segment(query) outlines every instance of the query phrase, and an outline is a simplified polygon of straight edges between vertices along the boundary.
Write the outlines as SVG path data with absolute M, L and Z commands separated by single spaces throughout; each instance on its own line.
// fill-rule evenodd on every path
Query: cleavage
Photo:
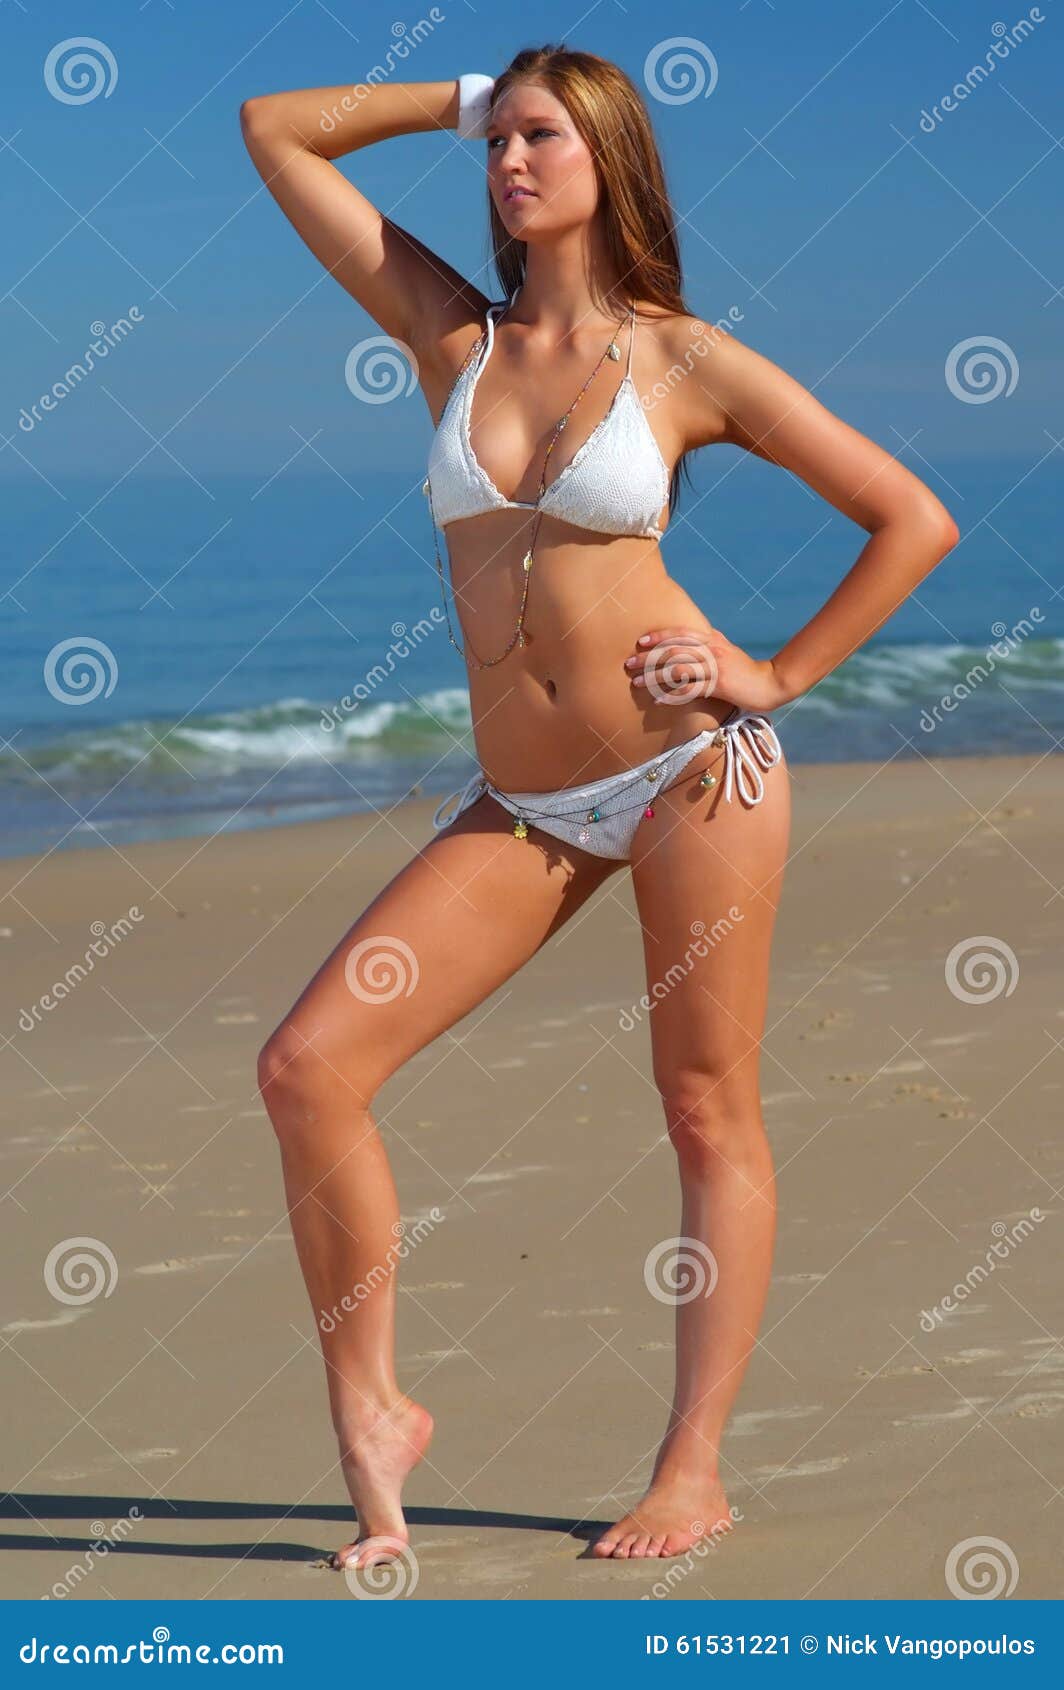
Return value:
M 558 457 L 583 410 L 584 404 L 594 391 L 594 381 L 569 416 L 563 428 L 558 432 L 547 460 L 547 469 L 555 471 L 544 489 L 544 497 L 566 473 L 577 455 L 603 427 L 618 403 L 628 377 L 624 375 L 603 414 L 588 427 L 584 416 L 586 432 L 584 437 L 570 452 L 567 460 L 558 467 Z M 508 503 L 533 505 L 538 495 L 539 477 L 543 472 L 543 456 L 548 449 L 538 441 L 534 449 L 536 462 L 529 462 L 526 472 L 534 474 L 534 485 L 529 495 L 524 498 L 520 486 L 508 496 L 500 486 L 496 477 L 484 462 L 474 443 L 474 430 L 483 427 L 481 422 L 474 423 L 472 411 L 481 383 L 478 379 L 474 384 L 467 414 L 468 445 L 473 459 L 496 493 Z M 482 413 L 483 424 L 489 425 L 492 412 L 498 408 L 498 402 L 486 413 Z M 546 429 L 548 442 L 558 420 L 556 416 Z

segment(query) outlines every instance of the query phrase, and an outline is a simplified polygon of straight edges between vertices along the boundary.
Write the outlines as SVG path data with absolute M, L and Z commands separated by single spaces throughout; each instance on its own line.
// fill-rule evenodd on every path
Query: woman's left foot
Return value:
M 704 1539 L 716 1540 L 734 1524 L 720 1481 L 679 1482 L 654 1482 L 634 1509 L 607 1530 L 593 1545 L 592 1554 L 599 1558 L 634 1558 L 671 1556 L 685 1552 Z

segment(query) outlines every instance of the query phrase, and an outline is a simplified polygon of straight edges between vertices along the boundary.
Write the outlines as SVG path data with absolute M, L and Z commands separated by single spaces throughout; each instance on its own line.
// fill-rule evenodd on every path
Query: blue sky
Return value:
M 678 217 L 689 301 L 707 319 L 739 307 L 741 337 L 792 372 L 846 419 L 901 455 L 942 492 L 928 466 L 951 458 L 1041 458 L 1061 431 L 1064 222 L 1059 216 L 1064 154 L 1053 142 L 1063 58 L 1060 8 L 1045 0 L 1036 27 L 953 112 L 922 130 L 920 120 L 1029 9 L 951 0 L 821 0 L 816 6 L 736 0 L 722 5 L 540 4 L 531 35 L 528 8 L 458 0 L 396 74 L 404 80 L 439 80 L 472 69 L 497 74 L 521 46 L 553 41 L 611 56 L 645 89 L 647 59 L 661 43 L 688 36 L 717 76 L 711 93 L 671 104 L 647 95 Z M 93 6 L 7 1 L 0 12 L 5 147 L 0 162 L 6 231 L 3 259 L 4 406 L 0 474 L 7 482 L 80 475 L 114 478 L 150 447 L 141 469 L 162 475 L 271 474 L 311 435 L 356 473 L 410 463 L 410 438 L 426 444 L 431 422 L 420 394 L 366 416 L 344 385 L 344 358 L 376 326 L 309 255 L 263 187 L 241 143 L 237 108 L 249 94 L 356 81 L 387 56 L 398 9 L 284 0 L 157 0 Z M 490 292 L 482 146 L 442 133 L 399 138 L 339 162 L 374 202 Z M 103 370 L 28 436 L 17 418 L 85 350 L 93 321 L 109 322 L 135 306 L 144 319 Z M 990 336 L 1010 349 L 1019 376 L 1014 394 L 989 404 L 959 403 L 944 381 L 945 358 L 960 341 Z M 47 89 L 44 64 L 56 43 L 82 35 L 104 42 L 118 70 L 111 94 L 66 104 Z

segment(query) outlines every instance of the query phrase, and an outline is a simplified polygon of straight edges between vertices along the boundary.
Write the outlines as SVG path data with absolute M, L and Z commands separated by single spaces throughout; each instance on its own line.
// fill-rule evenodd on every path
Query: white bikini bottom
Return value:
M 436 831 L 449 825 L 483 795 L 488 794 L 515 817 L 514 835 L 525 839 L 529 825 L 597 856 L 628 861 L 639 820 L 653 814 L 652 797 L 676 779 L 699 753 L 710 746 L 723 743 L 725 750 L 724 798 L 730 803 L 735 788 L 750 806 L 762 801 L 765 786 L 758 765 L 767 770 L 782 760 L 782 748 L 767 715 L 738 709 L 723 723 L 712 729 L 705 729 L 683 743 L 636 766 L 579 787 L 570 787 L 551 792 L 504 792 L 491 785 L 479 767 L 462 788 L 441 801 L 432 821 Z M 449 815 L 445 814 L 455 798 L 457 803 Z

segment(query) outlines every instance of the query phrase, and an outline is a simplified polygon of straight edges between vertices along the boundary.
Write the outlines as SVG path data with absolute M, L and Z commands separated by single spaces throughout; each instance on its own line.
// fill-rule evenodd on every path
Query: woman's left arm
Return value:
M 708 638 L 714 691 L 749 709 L 764 709 L 793 700 L 817 684 L 870 638 L 959 540 L 959 530 L 950 513 L 926 485 L 880 446 L 833 414 L 793 377 L 726 331 L 682 319 L 692 350 L 674 394 L 688 448 L 718 441 L 739 445 L 801 477 L 813 490 L 870 534 L 856 561 L 819 611 L 770 659 L 755 661 L 711 627 Z M 689 647 L 691 630 L 649 630 L 639 644 L 671 652 L 674 666 L 677 647 Z

